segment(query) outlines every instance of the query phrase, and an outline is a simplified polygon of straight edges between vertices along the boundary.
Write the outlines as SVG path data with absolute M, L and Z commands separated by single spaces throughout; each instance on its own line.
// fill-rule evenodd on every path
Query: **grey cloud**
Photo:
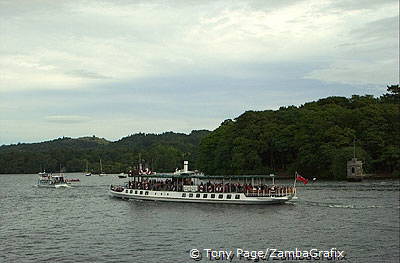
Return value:
M 248 2 L 248 6 L 251 8 L 256 10 L 269 11 L 275 10 L 280 8 L 284 8 L 295 4 L 299 4 L 301 2 L 308 1 L 306 0 L 300 0 L 296 1 L 290 0 L 272 0 L 268 1 L 262 0 L 254 0 Z
M 40 1 L 40 4 L 38 1 L 20 0 L 2 0 L 0 3 L 0 17 L 10 19 L 10 18 L 15 19 L 22 19 L 27 16 L 31 16 L 48 15 L 60 12 L 60 10 L 63 10 L 67 2 L 62 0 L 58 1 L 46 0 Z
M 331 95 L 345 95 L 369 93 L 380 96 L 386 89 L 369 91 L 366 85 L 357 84 L 360 78 L 372 83 L 385 83 L 398 62 L 398 38 L 398 9 L 398 0 L 377 0 L 359 1 L 329 0 L 325 1 L 259 0 L 238 1 L 216 0 L 136 1 L 114 0 L 56 1 L 0 0 L 0 31 L 1 39 L 0 55 L 4 65 L 1 69 L 8 70 L 7 91 L 2 93 L 1 112 L 6 120 L 2 126 L 6 134 L 17 134 L 23 141 L 25 136 L 20 126 L 25 123 L 38 126 L 38 134 L 57 137 L 66 130 L 76 135 L 91 134 L 93 129 L 103 132 L 106 122 L 110 137 L 121 131 L 121 124 L 134 128 L 138 121 L 131 116 L 140 116 L 155 123 L 176 118 L 175 126 L 149 126 L 148 129 L 181 129 L 180 123 L 186 120 L 207 121 L 210 117 L 221 120 L 234 117 L 248 109 L 258 110 L 290 104 L 297 104 Z M 125 117 L 124 122 L 117 122 L 118 117 Z M 10 57 L 20 55 L 18 62 Z M 28 67 L 31 63 L 42 67 Z
M 354 10 L 371 9 L 375 9 L 378 7 L 385 5 L 398 4 L 398 0 L 345 0 L 336 0 L 331 2 L 331 4 L 326 8 L 330 9 L 334 9 L 337 11 L 350 11 Z
M 399 16 L 390 17 L 370 22 L 366 24 L 359 28 L 350 31 L 351 36 L 361 39 L 373 39 L 392 40 L 393 38 L 398 39 L 399 33 L 398 29 L 399 21 Z
M 46 122 L 59 123 L 71 124 L 74 123 L 81 123 L 86 122 L 90 120 L 90 118 L 86 116 L 74 115 L 54 115 L 45 117 Z
M 65 74 L 78 77 L 80 78 L 93 79 L 108 79 L 112 78 L 110 77 L 90 71 L 82 69 L 78 69 L 80 70 L 74 70 L 66 72 L 65 73 Z

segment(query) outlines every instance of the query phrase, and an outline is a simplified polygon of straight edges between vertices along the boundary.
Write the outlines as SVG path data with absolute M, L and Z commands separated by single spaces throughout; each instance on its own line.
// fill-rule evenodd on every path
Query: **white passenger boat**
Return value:
M 49 188 L 53 188 L 70 187 L 67 181 L 62 174 L 57 175 L 47 174 L 45 175 L 40 175 L 38 180 L 37 185 L 39 187 Z
M 284 203 L 291 200 L 296 194 L 296 189 L 294 186 L 274 185 L 268 185 L 264 183 L 266 179 L 270 179 L 266 176 L 233 176 L 231 177 L 219 176 L 165 175 L 161 174 L 155 175 L 138 175 L 124 185 L 117 186 L 113 185 L 110 186 L 110 194 L 114 197 L 125 199 L 133 199 L 159 201 L 188 202 L 211 203 L 251 204 L 277 204 Z
M 272 178 L 272 184 L 268 184 L 271 178 L 271 175 L 247 176 L 206 176 L 202 174 L 189 173 L 186 164 L 183 172 L 178 173 L 164 174 L 146 174 L 133 175 L 125 185 L 111 185 L 109 190 L 111 196 L 124 199 L 133 199 L 159 201 L 182 202 L 213 203 L 240 204 L 280 204 L 292 200 L 296 195 L 296 189 L 295 185 L 275 185 L 273 175 Z

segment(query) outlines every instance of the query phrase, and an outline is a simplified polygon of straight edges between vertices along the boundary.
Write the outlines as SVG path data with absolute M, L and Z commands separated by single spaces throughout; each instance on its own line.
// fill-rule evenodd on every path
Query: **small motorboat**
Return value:
M 127 174 L 121 173 L 118 175 L 118 178 L 124 179 L 122 178 L 127 178 Z
M 51 188 L 69 187 L 68 183 L 62 174 L 58 175 L 53 175 L 49 174 L 51 175 L 39 175 L 39 179 L 37 185 L 38 187 Z

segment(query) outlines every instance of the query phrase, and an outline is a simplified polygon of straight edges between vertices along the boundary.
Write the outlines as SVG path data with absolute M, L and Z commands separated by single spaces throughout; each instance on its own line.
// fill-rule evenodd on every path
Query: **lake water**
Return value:
M 299 200 L 293 204 L 262 206 L 175 203 L 143 201 L 122 201 L 108 196 L 108 185 L 125 182 L 115 176 L 88 177 L 78 174 L 68 174 L 68 178 L 80 178 L 81 182 L 74 187 L 66 189 L 46 189 L 34 187 L 38 175 L 0 175 L 0 262 L 196 262 L 188 255 L 192 249 L 198 249 L 202 256 L 201 262 L 210 261 L 207 252 L 223 250 L 237 252 L 241 249 L 251 251 L 264 251 L 268 248 L 280 250 L 296 250 L 307 251 L 314 249 L 325 251 L 334 248 L 345 253 L 345 262 L 398 262 L 400 226 L 399 219 L 399 180 L 364 181 L 359 183 L 337 182 L 318 182 L 298 187 Z M 246 258 L 233 257 L 233 262 L 255 262 Z

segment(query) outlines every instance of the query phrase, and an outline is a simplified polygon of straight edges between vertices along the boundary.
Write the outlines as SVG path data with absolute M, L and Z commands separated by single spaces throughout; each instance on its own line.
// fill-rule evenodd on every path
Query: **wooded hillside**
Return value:
M 366 173 L 398 173 L 400 169 L 400 139 L 399 90 L 398 86 L 389 86 L 387 94 L 379 98 L 371 96 L 329 97 L 305 104 L 299 107 L 282 107 L 276 111 L 268 110 L 259 112 L 251 111 L 246 112 L 234 120 L 227 120 L 218 128 L 202 140 L 200 145 L 198 167 L 208 174 L 261 174 L 270 173 L 293 174 L 296 170 L 306 175 L 330 178 L 344 178 L 346 174 L 346 162 L 353 157 L 353 141 L 355 140 L 356 156 L 364 161 Z

